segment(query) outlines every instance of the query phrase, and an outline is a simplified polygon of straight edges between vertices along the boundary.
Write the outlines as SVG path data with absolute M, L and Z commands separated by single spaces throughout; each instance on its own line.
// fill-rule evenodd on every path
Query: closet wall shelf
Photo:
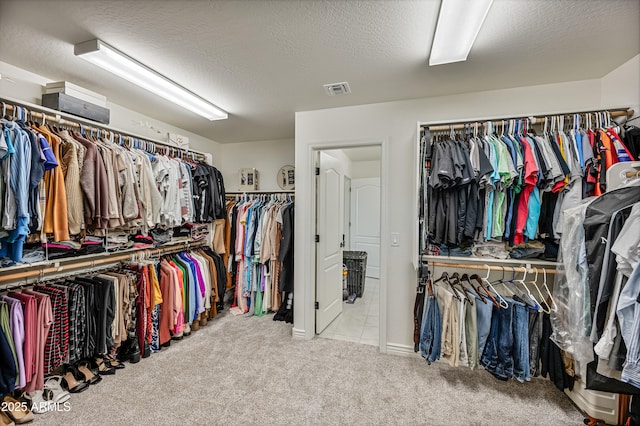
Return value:
M 0 269 L 0 290 L 4 285 L 14 284 L 20 281 L 26 282 L 31 278 L 36 278 L 49 279 L 51 274 L 54 274 L 86 268 L 91 268 L 128 261 L 135 261 L 144 258 L 163 255 L 206 246 L 206 241 L 200 241 L 195 243 L 186 241 L 179 242 L 155 248 L 143 249 L 131 249 L 108 253 L 103 253 L 72 258 L 65 258 L 47 262 L 45 261 L 27 265 L 21 265 Z
M 528 269 L 535 268 L 545 268 L 548 273 L 554 273 L 558 263 L 536 259 L 524 259 L 520 260 L 514 259 L 498 259 L 474 257 L 452 257 L 444 256 L 424 255 L 420 257 L 423 262 L 427 262 L 430 266 L 439 267 L 455 268 L 477 270 L 486 270 L 486 264 L 492 270 L 502 270 L 502 266 L 509 268 L 513 267 L 518 268 L 524 267 Z
M 204 161 L 206 157 L 206 153 L 191 149 L 186 150 L 170 144 L 165 141 L 160 141 L 144 136 L 110 127 L 100 123 L 38 105 L 10 98 L 2 98 L 0 100 L 3 110 L 10 111 L 16 117 L 17 111 L 16 107 L 20 107 L 24 109 L 27 116 L 26 120 L 33 120 L 38 119 L 46 122 L 55 123 L 76 128 L 79 130 L 82 128 L 90 132 L 99 130 L 111 132 L 125 137 L 137 139 L 150 142 L 154 144 L 192 154 L 196 155 L 198 160 Z
M 534 119 L 531 124 L 536 124 L 543 123 L 545 118 L 561 116 L 565 116 L 569 124 L 574 114 L 592 114 L 600 112 L 608 112 L 612 118 L 621 117 L 632 117 L 635 111 L 631 109 L 623 107 L 623 108 L 604 109 L 592 111 L 585 111 L 566 113 L 548 114 L 532 117 L 528 116 L 498 117 L 469 120 L 433 123 L 420 123 L 422 132 L 427 128 L 431 131 L 442 131 L 462 129 L 467 129 L 469 125 L 473 126 L 477 123 L 478 127 L 483 127 L 486 122 L 491 122 L 496 126 L 505 124 L 507 120 L 518 119 L 522 119 L 526 118 L 530 120 Z

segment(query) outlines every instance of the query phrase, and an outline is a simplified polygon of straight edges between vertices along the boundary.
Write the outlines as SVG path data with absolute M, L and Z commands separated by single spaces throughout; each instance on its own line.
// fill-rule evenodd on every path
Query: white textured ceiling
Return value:
M 202 1 L 138 0 L 134 1 L 0 0 L 0 60 L 55 80 L 66 80 L 106 95 L 112 101 L 223 143 L 230 142 L 292 138 L 294 134 L 294 111 L 298 111 L 601 77 L 640 52 L 640 0 L 495 0 L 467 62 L 428 67 L 427 62 L 439 4 L 438 0 L 410 1 Z M 73 44 L 97 37 L 222 107 L 231 114 L 229 120 L 211 122 L 184 111 L 74 56 Z M 347 96 L 327 97 L 321 84 L 348 81 L 353 93 Z

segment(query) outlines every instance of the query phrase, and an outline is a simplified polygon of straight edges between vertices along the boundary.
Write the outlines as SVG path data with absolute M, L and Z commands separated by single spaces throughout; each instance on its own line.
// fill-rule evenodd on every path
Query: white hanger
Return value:
M 531 281 L 527 282 L 535 287 L 535 288 L 540 298 L 538 303 L 539 307 L 539 312 L 551 313 L 551 310 L 548 305 L 544 302 L 545 298 L 540 289 L 537 285 L 538 275 L 539 277 L 539 272 L 537 268 L 533 268 L 535 269 L 535 278 Z M 547 306 L 547 309 L 544 308 L 544 306 Z
M 486 286 L 492 290 L 498 297 L 500 306 L 504 309 L 507 309 L 509 306 L 505 299 L 502 296 L 493 286 L 488 280 L 490 274 L 490 270 L 489 266 L 485 264 L 484 266 L 487 268 L 487 276 L 482 278 L 482 280 Z
M 540 304 L 537 300 L 532 294 L 530 290 L 526 285 L 525 281 L 526 281 L 527 272 L 527 268 L 523 266 L 523 276 L 522 278 L 518 280 L 513 280 L 518 282 L 526 289 L 528 297 L 533 301 L 539 306 Z
M 551 302 L 551 308 L 553 312 L 557 312 L 558 308 L 555 302 L 547 285 L 546 268 L 543 268 L 544 279 L 543 286 L 548 295 L 548 297 Z

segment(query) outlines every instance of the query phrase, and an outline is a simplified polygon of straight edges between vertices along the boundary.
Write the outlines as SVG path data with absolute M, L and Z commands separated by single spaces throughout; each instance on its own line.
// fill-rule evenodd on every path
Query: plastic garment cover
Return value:
M 580 368 L 586 367 L 587 363 L 593 361 L 593 345 L 590 339 L 591 323 L 590 298 L 588 274 L 588 268 L 583 224 L 587 208 L 596 198 L 584 199 L 579 206 L 564 210 L 564 227 L 559 249 L 557 271 L 554 282 L 553 297 L 558 307 L 556 311 L 551 313 L 550 318 L 553 330 L 551 338 L 560 348 L 570 354 L 578 364 Z
M 615 212 L 630 206 L 640 201 L 640 187 L 630 186 L 610 191 L 597 198 L 589 207 L 585 215 L 584 223 L 587 254 L 589 269 L 591 304 L 591 312 L 600 309 L 606 312 L 609 299 L 600 297 L 600 306 L 597 306 L 597 297 L 601 284 L 612 288 L 613 282 L 601 282 L 602 268 L 609 266 L 604 261 L 608 246 L 607 241 L 610 224 Z

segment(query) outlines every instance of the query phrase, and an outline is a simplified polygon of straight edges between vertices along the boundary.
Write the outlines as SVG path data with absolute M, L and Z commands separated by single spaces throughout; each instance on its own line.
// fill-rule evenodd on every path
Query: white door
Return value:
M 366 277 L 379 278 L 380 272 L 380 178 L 363 178 L 361 179 L 353 179 L 351 183 L 352 193 L 351 191 L 352 208 L 351 231 L 352 229 L 351 244 L 352 250 L 357 251 L 363 251 L 367 252 L 367 268 Z
M 317 304 L 316 315 L 316 333 L 321 333 L 342 311 L 342 276 L 343 254 L 342 240 L 343 230 L 343 174 L 338 160 L 321 151 L 320 156 L 319 174 L 317 178 L 317 194 L 316 227 L 319 240 L 316 244 L 316 300 Z

